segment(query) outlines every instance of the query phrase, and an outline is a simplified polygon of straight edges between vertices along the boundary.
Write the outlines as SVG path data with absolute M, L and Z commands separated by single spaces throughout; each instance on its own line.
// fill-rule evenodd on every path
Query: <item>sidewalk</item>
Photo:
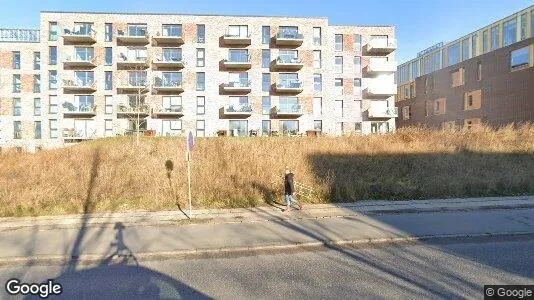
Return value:
M 94 214 L 85 218 L 81 216 L 24 218 L 0 218 L 0 264 L 26 263 L 44 261 L 66 262 L 75 259 L 91 261 L 108 258 L 119 251 L 128 251 L 138 258 L 159 258 L 208 253 L 276 249 L 350 243 L 377 243 L 445 237 L 500 235 L 515 234 L 534 234 L 534 197 L 509 197 L 503 198 L 454 199 L 419 201 L 372 201 L 348 204 L 330 205 L 311 205 L 285 214 L 275 207 L 227 210 L 196 210 L 191 221 L 181 212 Z

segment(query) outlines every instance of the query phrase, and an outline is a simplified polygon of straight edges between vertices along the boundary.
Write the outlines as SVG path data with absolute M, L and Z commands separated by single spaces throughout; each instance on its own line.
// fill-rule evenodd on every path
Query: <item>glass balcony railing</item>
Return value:
M 139 112 L 140 113 L 144 113 L 148 114 L 149 110 L 149 106 L 145 104 L 141 104 L 138 106 L 134 106 L 123 104 L 119 104 L 117 107 L 117 112 L 120 113 L 135 113 Z
M 75 25 L 73 29 L 64 29 L 64 35 L 67 36 L 87 36 L 91 37 L 95 35 L 96 33 L 92 28 L 91 24 L 86 24 L 82 25 Z
M 165 107 L 164 107 L 157 109 L 157 112 L 168 113 L 180 113 L 184 110 L 183 109 L 182 105 L 171 105 L 173 106 Z
M 277 63 L 290 64 L 298 64 L 302 63 L 302 60 L 300 58 L 291 56 L 281 56 L 277 58 Z
M 177 79 L 176 80 L 170 79 L 166 79 L 160 80 L 156 79 L 155 82 L 154 86 L 157 87 L 181 87 L 182 83 L 182 81 Z
M 303 39 L 303 34 L 297 32 L 287 31 L 280 31 L 276 36 L 277 38 L 282 39 L 293 39 L 298 40 Z
M 182 56 L 180 55 L 164 55 L 160 57 L 158 57 L 157 56 L 156 61 L 161 62 L 172 62 L 177 63 L 182 62 Z
M 71 113 L 90 113 L 95 112 L 95 110 L 96 106 L 94 104 L 90 103 L 81 104 L 77 104 L 69 102 L 64 102 L 63 104 L 64 112 Z
M 302 88 L 302 82 L 298 80 L 282 80 L 281 82 L 277 84 L 277 88 L 290 89 L 297 89 Z
M 224 36 L 224 37 L 233 38 L 249 39 L 250 38 L 250 34 L 248 33 L 231 33 L 227 32 Z
M 233 81 L 229 82 L 224 85 L 226 87 L 244 88 L 249 88 L 251 85 L 251 81 L 247 79 L 241 79 L 238 81 Z
M 120 53 L 118 56 L 118 60 L 124 62 L 147 62 L 148 57 L 145 55 L 127 55 L 123 53 Z
M 277 108 L 277 112 L 279 113 L 286 114 L 298 114 L 302 113 L 303 109 L 302 110 L 302 105 L 298 104 L 288 103 L 284 104 L 280 104 Z
M 246 54 L 233 54 L 228 57 L 227 62 L 240 63 L 246 63 L 250 62 L 250 55 Z
M 140 78 L 134 79 L 135 78 L 130 78 L 127 83 L 128 86 L 145 87 L 147 86 L 147 82 L 146 78 L 138 79 Z
M 63 85 L 66 87 L 77 87 L 81 88 L 86 87 L 94 87 L 95 83 L 95 81 L 91 79 L 86 79 L 82 80 L 78 79 L 79 80 L 65 79 L 67 80 L 63 80 Z
M 230 113 L 239 113 L 243 112 L 250 113 L 252 112 L 252 108 L 251 105 L 247 104 L 227 104 L 229 105 L 225 106 L 225 112 Z

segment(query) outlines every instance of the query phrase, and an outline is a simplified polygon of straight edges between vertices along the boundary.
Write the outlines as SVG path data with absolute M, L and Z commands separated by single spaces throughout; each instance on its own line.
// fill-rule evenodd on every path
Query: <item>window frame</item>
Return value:
M 205 115 L 205 96 L 196 96 L 196 114 L 199 115 Z

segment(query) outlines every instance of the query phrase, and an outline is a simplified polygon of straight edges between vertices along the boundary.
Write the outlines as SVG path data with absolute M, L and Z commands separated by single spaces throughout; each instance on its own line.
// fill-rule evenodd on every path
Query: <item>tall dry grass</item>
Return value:
M 485 127 L 472 130 L 450 131 L 436 131 L 419 128 L 400 129 L 395 134 L 331 138 L 215 138 L 197 139 L 193 155 L 193 206 L 198 207 L 244 207 L 262 205 L 267 201 L 282 201 L 282 176 L 285 165 L 290 166 L 296 175 L 296 180 L 314 188 L 317 197 L 305 201 L 314 203 L 374 199 L 417 199 L 447 197 L 534 194 L 534 125 L 524 125 L 518 128 L 510 126 L 496 129 Z M 130 138 L 111 138 L 84 143 L 67 148 L 45 151 L 34 154 L 4 152 L 0 157 L 0 216 L 12 216 L 136 210 L 159 210 L 184 208 L 187 198 L 185 142 L 182 138 L 142 138 L 140 147 L 134 147 Z M 168 159 L 173 161 L 174 169 L 168 179 L 165 163 Z

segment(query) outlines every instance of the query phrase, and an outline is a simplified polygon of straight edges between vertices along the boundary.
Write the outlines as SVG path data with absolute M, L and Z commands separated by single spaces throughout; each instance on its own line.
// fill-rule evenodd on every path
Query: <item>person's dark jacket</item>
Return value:
M 291 173 L 285 174 L 284 187 L 285 185 L 285 195 L 290 195 L 294 194 L 295 190 L 294 183 L 294 174 L 290 172 Z

